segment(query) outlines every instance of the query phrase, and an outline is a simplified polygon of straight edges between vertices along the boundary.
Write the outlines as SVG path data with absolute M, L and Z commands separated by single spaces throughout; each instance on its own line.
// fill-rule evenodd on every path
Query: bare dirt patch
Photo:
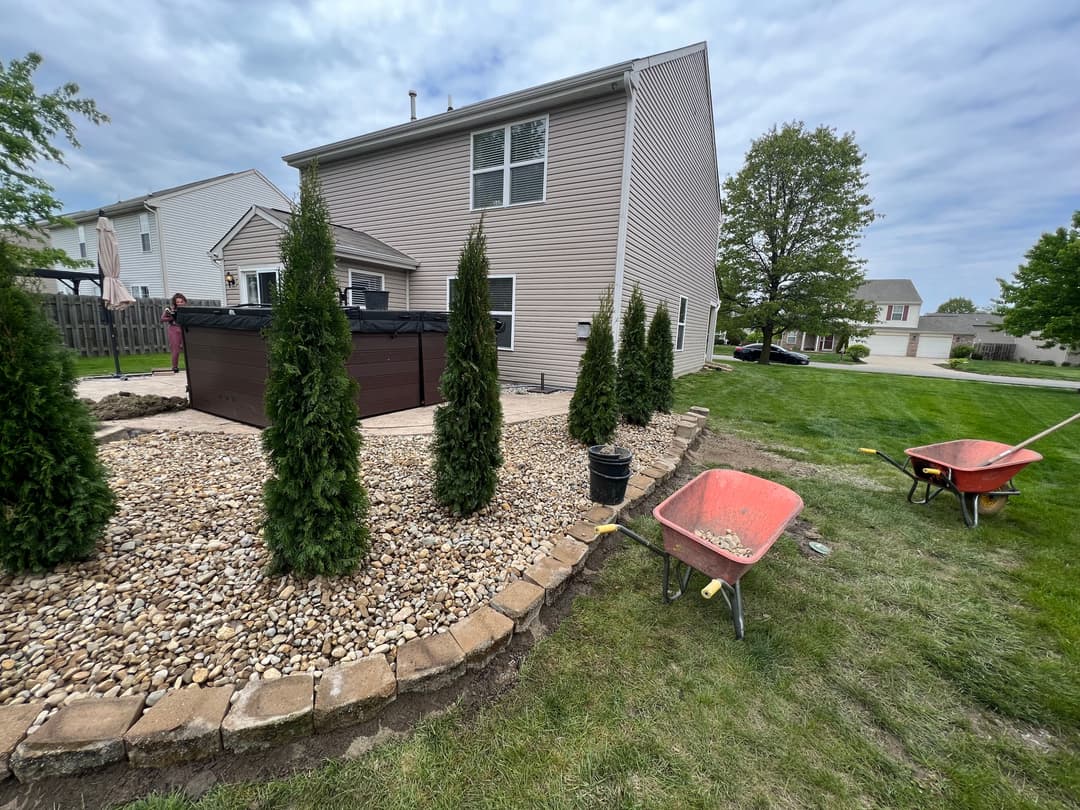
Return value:
M 144 417 L 166 412 L 184 410 L 190 405 L 185 397 L 165 397 L 157 395 L 138 395 L 130 392 L 122 391 L 104 397 L 96 402 L 88 399 L 84 399 L 92 415 L 99 421 L 108 421 Z

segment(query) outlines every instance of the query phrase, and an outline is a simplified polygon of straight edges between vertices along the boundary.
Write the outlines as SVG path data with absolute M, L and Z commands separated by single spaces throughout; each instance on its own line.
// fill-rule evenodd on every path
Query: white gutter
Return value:
M 637 74 L 632 68 L 624 73 L 624 85 L 627 96 L 627 107 L 624 136 L 624 148 L 621 181 L 621 191 L 618 222 L 618 230 L 613 299 L 612 332 L 617 346 L 620 332 L 625 270 L 626 242 L 627 238 L 631 175 L 635 118 Z

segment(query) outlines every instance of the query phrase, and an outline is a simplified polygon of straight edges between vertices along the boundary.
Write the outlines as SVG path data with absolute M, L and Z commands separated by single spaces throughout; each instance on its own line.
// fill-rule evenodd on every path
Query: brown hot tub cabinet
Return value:
M 350 376 L 360 384 L 358 402 L 360 418 L 442 402 L 438 384 L 445 365 L 445 344 L 448 325 L 446 313 L 409 311 L 382 311 L 347 308 L 346 312 L 352 333 L 352 352 L 346 363 Z M 266 342 L 262 334 L 273 316 L 270 308 L 209 308 L 181 307 L 178 322 L 183 326 L 190 404 L 195 409 L 262 428 L 269 424 L 263 403 L 268 367 Z

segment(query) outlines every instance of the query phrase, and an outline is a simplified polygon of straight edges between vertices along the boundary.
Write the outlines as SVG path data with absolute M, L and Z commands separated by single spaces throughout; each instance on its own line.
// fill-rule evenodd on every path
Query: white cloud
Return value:
M 1041 232 L 1065 224 L 1080 204 L 1080 161 L 1076 158 L 1080 115 L 1071 86 L 1080 71 L 1080 13 L 1052 0 L 1023 4 L 927 2 L 887 6 L 851 1 L 828 5 L 804 0 L 767 4 L 691 2 L 451 2 L 326 0 L 303 4 L 150 3 L 136 7 L 90 0 L 75 4 L 44 0 L 6 0 L 0 37 L 0 59 L 39 49 L 47 59 L 39 77 L 43 88 L 76 79 L 112 118 L 110 126 L 79 131 L 84 150 L 69 154 L 69 168 L 46 172 L 68 208 L 82 208 L 223 172 L 256 167 L 292 194 L 296 177 L 279 155 L 403 122 L 408 116 L 408 89 L 417 89 L 421 115 L 444 110 L 448 92 L 459 106 L 568 75 L 702 40 L 709 40 L 720 174 L 737 172 L 750 141 L 778 122 L 796 119 L 854 132 L 866 154 L 874 205 L 886 216 L 870 228 L 862 250 L 871 277 L 913 277 L 929 307 L 957 294 L 985 303 L 998 291 L 993 277 L 1011 273 Z

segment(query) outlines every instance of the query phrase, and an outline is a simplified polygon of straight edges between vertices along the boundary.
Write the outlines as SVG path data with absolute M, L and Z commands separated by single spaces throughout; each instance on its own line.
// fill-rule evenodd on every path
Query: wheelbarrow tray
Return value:
M 655 507 L 652 513 L 662 527 L 664 551 L 713 579 L 721 579 L 733 587 L 746 571 L 762 558 L 791 522 L 803 509 L 803 501 L 797 494 L 782 485 L 738 471 L 728 470 L 707 470 Z M 721 537 L 729 530 L 738 535 L 743 545 L 754 552 L 748 558 L 735 555 L 695 535 L 699 529 Z
M 924 468 L 936 468 L 941 470 L 942 476 L 950 477 L 954 488 L 961 493 L 977 494 L 994 492 L 1011 480 L 1024 467 L 1043 458 L 1039 453 L 1026 449 L 1021 449 L 988 466 L 982 466 L 988 460 L 1011 447 L 1011 445 L 986 440 L 961 439 L 906 449 L 915 476 L 920 479 L 933 481 L 940 477 L 922 473 Z

